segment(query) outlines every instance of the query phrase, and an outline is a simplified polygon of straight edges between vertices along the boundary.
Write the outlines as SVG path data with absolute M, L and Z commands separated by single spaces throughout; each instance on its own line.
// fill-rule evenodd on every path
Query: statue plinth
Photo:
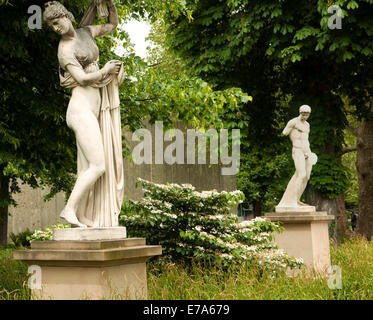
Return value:
M 284 229 L 283 233 L 275 233 L 274 240 L 278 247 L 286 251 L 291 256 L 298 258 L 302 258 L 307 267 L 310 267 L 319 272 L 326 272 L 330 265 L 330 251 L 329 240 L 328 225 L 335 217 L 326 213 L 328 212 L 276 212 L 274 213 L 266 213 L 264 216 L 273 222 L 279 222 Z
M 146 261 L 152 257 L 162 253 L 161 246 L 146 245 L 145 238 L 124 238 L 108 240 L 65 240 L 31 241 L 31 250 L 23 250 L 13 251 L 14 259 L 21 260 L 31 266 L 35 266 L 40 269 L 40 274 L 35 276 L 35 280 L 40 282 L 32 291 L 33 299 L 50 299 L 65 300 L 88 299 L 147 299 Z
M 99 227 L 95 228 L 94 227 L 90 228 L 72 228 L 56 229 L 53 231 L 53 235 L 52 239 L 57 241 L 66 240 L 76 241 L 83 240 L 108 240 L 125 239 L 127 236 L 125 227 Z
M 275 211 L 277 213 L 307 213 L 316 212 L 316 210 L 315 206 L 302 206 L 290 207 L 276 206 Z

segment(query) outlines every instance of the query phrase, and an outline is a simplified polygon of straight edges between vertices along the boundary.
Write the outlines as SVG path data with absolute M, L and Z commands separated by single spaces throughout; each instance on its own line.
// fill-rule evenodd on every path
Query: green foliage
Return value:
M 9 236 L 13 242 L 14 243 L 8 243 L 7 246 L 9 248 L 29 248 L 30 246 L 30 238 L 33 233 L 33 232 L 28 229 L 27 230 L 18 234 L 10 233 Z
M 302 265 L 301 261 L 289 257 L 272 243 L 272 233 L 282 230 L 276 225 L 262 218 L 238 223 L 238 217 L 230 212 L 230 208 L 243 201 L 242 191 L 224 192 L 209 191 L 197 192 L 192 185 L 179 185 L 175 184 L 163 185 L 152 183 L 145 180 L 139 179 L 144 191 L 144 197 L 142 201 L 133 204 L 135 208 L 129 212 L 122 212 L 120 219 L 121 224 L 127 227 L 130 236 L 145 237 L 149 243 L 162 245 L 163 251 L 162 256 L 176 261 L 183 260 L 187 262 L 196 261 L 206 261 L 212 264 L 221 263 L 228 266 L 232 261 L 239 262 L 258 263 L 261 267 L 274 269 L 290 267 L 298 268 Z
M 184 5 L 192 14 L 193 19 L 188 19 L 182 15 L 173 15 L 166 11 L 163 15 L 167 27 L 166 34 L 166 42 L 169 49 L 181 59 L 187 70 L 220 88 L 237 87 L 251 94 L 261 107 L 262 114 L 267 115 L 267 110 L 278 108 L 278 104 L 268 100 L 272 93 L 278 91 L 297 102 L 297 106 L 307 103 L 314 109 L 311 118 L 311 146 L 319 156 L 326 154 L 333 155 L 332 165 L 337 164 L 328 180 L 327 196 L 337 195 L 346 188 L 346 179 L 342 179 L 333 191 L 330 181 L 343 176 L 342 168 L 334 161 L 343 147 L 343 131 L 346 124 L 344 117 L 342 101 L 338 101 L 338 94 L 348 95 L 353 105 L 357 106 L 356 113 L 361 117 L 370 118 L 372 114 L 366 102 L 372 95 L 372 86 L 373 30 L 371 16 L 373 9 L 372 1 L 355 1 L 343 0 L 335 2 L 326 1 L 298 1 L 296 5 L 288 1 L 245 1 L 239 0 L 219 1 L 207 0 L 201 1 L 187 0 Z M 278 139 L 273 139 L 271 124 L 273 120 L 269 112 L 269 119 L 265 123 L 253 104 L 241 113 L 246 115 L 247 127 L 252 129 L 245 142 L 252 144 L 263 142 L 261 130 L 269 133 L 269 138 L 265 140 L 269 145 L 276 145 Z M 334 3 L 342 8 L 342 30 L 328 28 L 328 21 L 331 16 L 327 9 Z M 288 119 L 296 114 L 289 112 Z M 330 171 L 324 171 L 323 175 L 328 175 Z M 249 156 L 251 150 L 245 150 Z M 319 170 L 327 166 L 319 166 Z
M 0 250 L 0 300 L 31 300 L 31 290 L 28 288 L 27 283 L 28 273 L 27 275 L 28 266 L 24 263 L 20 261 L 13 260 L 12 253 L 14 252 L 10 249 L 6 249 L 4 250 Z
M 32 240 L 39 241 L 52 240 L 53 230 L 56 229 L 71 228 L 71 225 L 69 224 L 63 224 L 59 222 L 57 224 L 46 228 L 43 230 L 36 230 L 29 236 L 27 238 L 28 241 L 34 241 Z
M 132 54 L 126 57 L 125 67 L 128 75 L 134 77 L 136 81 L 127 81 L 125 86 L 121 86 L 121 98 L 124 117 L 124 124 L 133 130 L 142 126 L 142 121 L 146 119 L 153 123 L 157 120 L 163 122 L 165 128 L 172 127 L 176 122 L 181 120 L 187 125 L 201 129 L 207 129 L 211 127 L 221 128 L 223 124 L 221 120 L 222 115 L 226 109 L 239 110 L 243 104 L 253 99 L 239 88 L 229 88 L 222 90 L 183 70 L 183 64 L 180 60 L 164 48 L 165 25 L 163 19 L 160 18 L 154 22 L 149 38 L 154 46 L 150 51 L 146 62 Z
M 326 197 L 332 199 L 345 192 L 349 183 L 347 174 L 346 173 L 346 168 L 332 156 L 327 154 L 323 154 L 319 156 L 317 164 L 313 167 L 310 181 L 310 185 L 316 190 L 317 190 Z M 325 172 L 329 173 L 326 176 Z
M 237 177 L 237 186 L 245 195 L 245 200 L 244 205 L 247 207 L 254 202 L 259 202 L 263 204 L 265 210 L 273 210 L 275 205 L 277 205 L 284 190 L 288 179 L 289 168 L 294 166 L 289 162 L 289 158 L 287 154 L 276 154 L 271 150 L 260 150 L 260 151 L 244 154 L 241 158 L 240 170 Z M 273 184 L 275 180 L 277 184 Z
M 67 192 L 71 189 L 74 179 L 73 174 L 76 168 L 75 157 L 75 148 L 73 134 L 67 127 L 65 121 L 65 114 L 69 96 L 60 88 L 56 63 L 56 52 L 58 37 L 46 28 L 42 30 L 30 30 L 27 25 L 29 16 L 27 10 L 30 5 L 38 5 L 43 6 L 44 1 L 32 1 L 22 0 L 3 7 L 0 12 L 0 82 L 2 90 L 0 97 L 0 106 L 2 111 L 0 117 L 0 153 L 1 175 L 5 175 L 10 181 L 10 193 L 19 192 L 18 179 L 34 187 L 48 185 L 52 187 L 50 196 L 62 190 Z M 82 6 L 81 1 L 70 1 L 70 8 L 77 16 Z M 7 204 L 14 203 L 12 198 L 8 196 Z

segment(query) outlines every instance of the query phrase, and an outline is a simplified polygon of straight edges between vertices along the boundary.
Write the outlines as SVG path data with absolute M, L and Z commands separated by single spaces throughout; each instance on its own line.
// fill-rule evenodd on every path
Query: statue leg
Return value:
M 295 168 L 295 172 L 290 180 L 278 206 L 281 207 L 294 207 L 298 206 L 297 199 L 301 185 L 302 181 L 306 175 L 305 170 L 305 166 L 304 155 L 302 151 L 294 148 L 292 154 L 294 162 Z
M 304 191 L 305 186 L 307 182 L 307 177 L 306 162 L 303 151 L 296 149 L 293 152 L 293 158 L 296 170 L 295 174 L 296 176 L 295 182 L 294 185 L 296 189 L 296 193 L 297 197 L 296 201 L 299 205 L 299 202 L 300 198 Z
M 311 160 L 308 158 L 304 160 L 305 166 L 305 171 L 306 173 L 302 181 L 300 186 L 297 200 L 298 202 L 299 203 L 303 205 L 308 205 L 301 202 L 300 203 L 300 199 L 305 189 L 310 178 L 312 167 Z
M 101 134 L 97 118 L 92 111 L 86 109 L 86 110 L 69 118 L 69 126 L 74 130 L 77 142 L 79 147 L 77 152 L 82 152 L 89 165 L 79 174 L 79 175 L 65 208 L 60 216 L 70 223 L 82 227 L 86 226 L 79 222 L 76 216 L 76 212 L 78 205 L 80 199 L 88 192 L 90 188 L 105 171 L 105 160 Z

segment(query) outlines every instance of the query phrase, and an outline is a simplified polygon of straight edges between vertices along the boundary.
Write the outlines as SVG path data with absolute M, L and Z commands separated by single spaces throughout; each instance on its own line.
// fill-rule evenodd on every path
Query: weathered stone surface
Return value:
M 328 222 L 333 220 L 335 216 L 331 215 L 328 215 L 326 211 L 325 213 L 324 211 L 322 212 L 283 212 L 265 213 L 265 217 L 269 219 L 274 222 L 281 222 L 289 224 L 292 223 L 300 223 L 316 221 L 324 221 Z
M 87 240 L 107 240 L 122 239 L 126 238 L 126 227 L 104 227 L 102 228 L 76 228 L 54 229 L 53 232 L 53 240 L 60 241 L 70 240 L 74 241 Z
M 284 207 L 276 206 L 275 211 L 277 213 L 305 213 L 316 212 L 316 210 L 315 206 L 307 206 L 289 207 Z
M 23 261 L 29 265 L 41 267 L 41 289 L 32 289 L 33 299 L 147 299 L 146 270 L 146 261 L 152 257 L 162 253 L 162 246 L 150 246 L 145 244 L 145 239 L 139 238 L 117 240 L 71 241 L 32 241 L 30 250 L 18 250 L 13 252 L 14 259 Z
M 325 273 L 330 266 L 330 251 L 329 242 L 328 223 L 334 219 L 334 216 L 329 215 L 325 212 L 315 212 L 311 213 L 285 213 L 266 213 L 264 216 L 273 222 L 280 222 L 280 224 L 285 230 L 281 233 L 276 233 L 274 236 L 274 241 L 277 245 L 291 256 L 298 258 L 302 258 L 306 266 L 313 268 L 317 271 Z
M 31 249 L 36 249 L 43 250 L 47 249 L 54 250 L 94 250 L 109 249 L 125 247 L 144 246 L 146 245 L 146 240 L 143 238 L 125 238 L 127 239 L 115 240 L 102 240 L 90 241 L 86 240 L 76 241 L 57 241 L 53 240 L 49 241 L 31 241 Z

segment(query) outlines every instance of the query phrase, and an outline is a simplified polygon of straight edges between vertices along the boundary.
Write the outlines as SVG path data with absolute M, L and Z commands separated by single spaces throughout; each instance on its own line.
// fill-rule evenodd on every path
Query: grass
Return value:
M 13 249 L 4 249 L 0 251 L 0 300 L 30 300 L 31 293 L 27 285 L 27 272 L 28 268 L 26 264 L 22 263 L 21 261 L 17 261 L 13 260 L 12 255 Z
M 315 275 L 311 277 L 302 272 L 297 277 L 289 277 L 284 274 L 280 274 L 275 277 L 269 273 L 263 273 L 254 266 L 250 267 L 242 265 L 232 267 L 227 271 L 217 268 L 210 269 L 195 265 L 188 271 L 181 265 L 170 263 L 161 270 L 154 264 L 149 264 L 148 283 L 149 299 L 164 300 L 183 299 L 222 300 L 244 300 L 248 299 L 259 300 L 345 300 L 349 299 L 358 300 L 366 299 L 373 300 L 373 243 L 360 238 L 345 241 L 342 245 L 338 246 L 331 244 L 331 256 L 332 264 L 340 267 L 342 271 L 342 289 L 330 289 L 326 278 Z
M 148 263 L 148 298 L 158 300 L 187 300 L 191 299 L 214 300 L 244 300 L 248 299 L 273 300 L 300 300 L 304 299 L 311 300 L 373 300 L 373 243 L 360 238 L 353 238 L 337 246 L 331 242 L 331 254 L 332 264 L 340 267 L 342 271 L 342 289 L 332 289 L 328 287 L 327 279 L 316 275 L 312 276 L 302 273 L 295 277 L 289 277 L 284 274 L 274 276 L 268 272 L 262 272 L 254 266 L 249 267 L 244 265 L 232 266 L 228 271 L 217 267 L 209 268 L 197 264 L 187 268 L 183 265 L 170 262 L 165 265 L 161 265 L 155 261 Z M 27 268 L 23 263 L 12 260 L 12 250 L 7 249 L 0 252 L 0 299 L 30 299 L 30 293 L 27 287 Z

